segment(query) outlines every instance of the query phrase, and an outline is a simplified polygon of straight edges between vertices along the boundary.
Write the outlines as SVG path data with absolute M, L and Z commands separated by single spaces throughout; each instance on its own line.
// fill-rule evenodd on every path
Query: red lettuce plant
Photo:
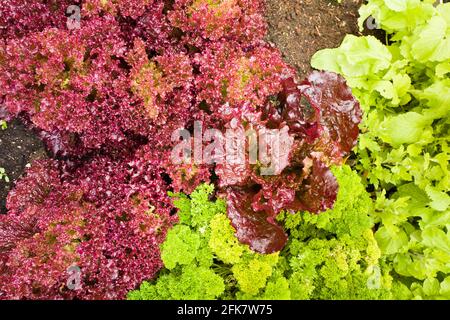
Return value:
M 260 41 L 265 35 L 266 29 L 266 25 L 262 15 L 262 1 L 248 0 L 178 0 L 173 2 L 172 8 L 167 15 L 172 25 L 180 29 L 184 34 L 185 41 L 192 45 L 201 45 L 206 42 L 224 40 L 236 40 L 244 44 L 248 44 L 254 41 Z
M 27 0 L 10 0 L 6 1 L 2 1 L 0 8 L 0 35 L 0 39 L 19 38 L 34 32 L 38 32 L 50 27 L 64 28 L 67 20 L 65 15 L 67 8 L 75 1 L 61 0 L 49 0 L 45 1 Z
M 227 103 L 231 106 L 241 106 L 245 104 L 249 104 L 254 108 L 263 105 L 268 96 L 276 94 L 282 90 L 281 81 L 281 75 L 283 71 L 287 66 L 282 60 L 279 51 L 266 45 L 260 45 L 251 47 L 243 48 L 236 42 L 224 42 L 211 45 L 200 53 L 196 55 L 195 61 L 199 66 L 199 70 L 200 74 L 196 77 L 197 99 L 199 103 L 203 101 L 215 112 L 214 116 L 221 117 L 220 107 Z
M 86 0 L 83 4 L 83 13 L 89 16 L 96 16 L 100 14 L 109 14 L 115 16 L 129 17 L 133 19 L 136 19 L 143 15 L 145 11 L 150 9 L 154 2 L 153 0 L 97 0 Z
M 330 164 L 341 164 L 356 144 L 359 130 L 358 125 L 361 120 L 361 112 L 358 103 L 341 77 L 330 73 L 313 72 L 304 82 L 298 82 L 291 74 L 284 74 L 281 81 L 282 89 L 277 96 L 269 99 L 265 105 L 255 111 L 247 112 L 242 108 L 226 112 L 231 117 L 240 117 L 242 128 L 279 128 L 293 144 L 287 156 L 282 153 L 275 159 L 275 175 L 261 175 L 261 164 L 249 165 L 217 165 L 216 170 L 220 180 L 219 185 L 225 190 L 228 201 L 228 214 L 241 242 L 249 244 L 253 250 L 263 253 L 271 253 L 281 250 L 287 242 L 287 236 L 274 220 L 276 216 L 283 208 L 294 213 L 300 210 L 319 213 L 332 207 L 336 199 L 338 188 L 337 182 L 329 168 Z
M 158 245 L 164 240 L 166 231 L 176 220 L 176 216 L 170 216 L 170 204 L 167 194 L 167 186 L 153 160 L 145 157 L 146 150 L 138 150 L 135 157 L 115 161 L 104 157 L 97 159 L 67 175 L 61 174 L 58 162 L 50 160 L 35 163 L 24 178 L 8 196 L 8 215 L 0 216 L 0 251 L 2 265 L 0 297 L 17 298 L 41 298 L 52 299 L 65 298 L 112 299 L 123 298 L 127 292 L 146 279 L 151 279 L 162 266 Z M 68 289 L 68 268 L 74 265 L 80 267 L 80 288 L 73 290 Z
M 167 191 L 190 193 L 200 182 L 217 182 L 219 195 L 227 198 L 228 213 L 239 240 L 258 252 L 267 253 L 281 250 L 287 241 L 287 234 L 274 220 L 280 210 L 320 212 L 333 206 L 338 185 L 329 168 L 330 164 L 341 164 L 356 142 L 361 115 L 358 105 L 342 78 L 330 73 L 314 73 L 301 83 L 296 77 L 295 71 L 283 62 L 279 51 L 264 42 L 265 28 L 261 0 L 183 0 L 79 1 L 81 16 L 79 28 L 66 28 L 67 7 L 72 4 L 61 1 L 15 0 L 0 8 L 1 35 L 0 50 L 0 116 L 19 117 L 39 134 L 46 143 L 52 159 L 34 164 L 8 197 L 8 214 L 0 217 L 0 298 L 70 298 L 93 299 L 122 298 L 145 279 L 151 279 L 162 266 L 159 249 L 167 230 L 176 220 Z M 171 150 L 179 142 L 171 136 L 179 127 L 193 133 L 196 121 L 201 121 L 204 129 L 211 128 L 224 132 L 230 128 L 243 131 L 253 129 L 263 132 L 263 139 L 269 139 L 271 130 L 278 129 L 288 143 L 283 152 L 272 159 L 274 175 L 263 175 L 264 162 L 236 164 L 226 162 L 177 164 L 171 160 Z M 68 285 L 70 266 L 80 267 L 80 287 L 73 290 Z

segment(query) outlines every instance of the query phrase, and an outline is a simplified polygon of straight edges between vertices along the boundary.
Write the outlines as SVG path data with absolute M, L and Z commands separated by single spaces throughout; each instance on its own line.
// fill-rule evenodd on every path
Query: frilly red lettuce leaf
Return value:
M 338 191 L 338 184 L 329 167 L 332 164 L 341 164 L 356 144 L 359 132 L 358 126 L 361 120 L 361 110 L 358 102 L 353 96 L 350 89 L 339 75 L 327 72 L 313 72 L 307 79 L 300 83 L 292 76 L 287 77 L 282 80 L 283 91 L 275 97 L 271 97 L 261 109 L 258 117 L 253 117 L 251 121 L 242 117 L 242 122 L 255 128 L 281 129 L 289 127 L 289 137 L 294 139 L 289 155 L 287 165 L 283 165 L 281 170 L 270 176 L 261 175 L 261 164 L 245 166 L 245 170 L 237 170 L 233 167 L 219 166 L 216 171 L 221 182 L 221 187 L 227 187 L 228 215 L 240 241 L 249 245 L 254 250 L 261 253 L 270 253 L 281 250 L 287 242 L 287 237 L 282 228 L 275 223 L 275 218 L 283 209 L 294 213 L 301 210 L 317 214 L 333 207 Z
M 294 212 L 301 211 L 308 211 L 312 213 L 319 213 L 331 208 L 332 208 L 337 197 L 338 188 L 338 184 L 336 179 L 329 168 L 323 163 L 316 159 L 308 159 L 304 162 L 309 162 L 311 167 L 305 170 L 309 171 L 306 175 L 304 182 L 297 192 L 295 200 L 286 208 Z
M 320 109 L 320 125 L 329 137 L 329 141 L 338 147 L 343 157 L 347 156 L 355 145 L 356 145 L 359 133 L 359 124 L 362 119 L 362 113 L 359 103 L 353 95 L 344 78 L 334 73 L 328 72 L 320 72 L 316 71 L 309 75 L 307 79 L 301 83 L 300 89 L 314 107 L 314 109 Z
M 249 245 L 252 250 L 261 253 L 271 253 L 279 251 L 285 246 L 288 238 L 283 229 L 274 222 L 273 217 L 269 216 L 265 211 L 255 211 L 252 207 L 252 201 L 255 194 L 253 190 L 240 188 L 227 188 L 227 203 L 228 201 L 227 213 L 232 225 L 236 230 L 236 235 L 240 242 Z

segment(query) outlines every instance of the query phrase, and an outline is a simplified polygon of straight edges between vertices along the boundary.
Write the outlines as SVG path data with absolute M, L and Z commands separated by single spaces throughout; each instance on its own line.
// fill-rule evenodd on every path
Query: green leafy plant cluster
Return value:
M 155 281 L 142 283 L 139 290 L 129 292 L 128 299 L 371 299 L 390 298 L 392 279 L 379 262 L 381 253 L 372 231 L 374 223 L 369 215 L 372 206 L 372 202 L 359 177 L 348 166 L 332 168 L 340 186 L 338 197 L 334 208 L 320 215 L 315 215 L 301 212 L 294 214 L 283 212 L 277 218 L 286 228 L 291 235 L 287 246 L 282 252 L 269 255 L 263 255 L 252 252 L 248 247 L 239 243 L 234 235 L 234 230 L 226 216 L 226 204 L 220 198 L 213 200 L 214 189 L 212 185 L 201 185 L 189 196 L 181 194 L 172 195 L 179 210 L 180 223 L 169 231 L 166 241 L 161 245 L 162 257 L 165 267 Z
M 339 191 L 337 200 L 334 208 L 319 215 L 312 215 L 308 213 L 298 213 L 294 215 L 287 213 L 282 214 L 278 218 L 282 220 L 289 231 L 292 239 L 284 254 L 288 267 L 289 281 L 292 299 L 388 299 L 392 297 L 391 277 L 380 262 L 381 253 L 373 234 L 372 230 L 374 223 L 370 215 L 372 208 L 372 202 L 361 181 L 360 177 L 347 166 L 333 168 L 333 173 L 339 182 Z
M 198 187 L 189 197 L 182 194 L 173 194 L 175 206 L 179 209 L 179 224 L 170 230 L 165 241 L 161 247 L 161 255 L 165 268 L 154 283 L 145 282 L 141 285 L 140 290 L 129 293 L 128 299 L 187 299 L 191 300 L 200 299 L 233 298 L 243 293 L 252 294 L 257 294 L 265 285 L 279 259 L 278 254 L 264 255 L 254 253 L 245 246 L 240 244 L 234 235 L 234 231 L 226 215 L 226 203 L 222 199 L 210 200 L 214 190 L 214 186 L 205 184 Z
M 0 167 L 0 181 L 3 180 L 8 183 L 9 182 L 9 178 L 6 173 L 6 170 L 4 168 Z
M 376 197 L 372 215 L 378 225 L 375 236 L 381 250 L 383 263 L 391 269 L 397 286 L 401 288 L 398 298 L 450 298 L 450 222 L 449 169 L 450 149 L 448 145 L 450 134 L 450 3 L 434 6 L 435 1 L 406 0 L 402 1 L 382 0 L 371 0 L 361 8 L 359 22 L 361 30 L 367 17 L 372 16 L 387 35 L 386 45 L 373 36 L 359 37 L 348 35 L 339 48 L 322 50 L 313 57 L 312 64 L 314 68 L 336 72 L 344 76 L 359 100 L 365 113 L 357 152 L 359 160 L 357 168 L 364 177 L 366 185 L 374 188 Z
M 6 173 L 6 170 L 2 167 L 0 167 L 0 181 L 3 180 L 8 183 L 9 182 L 9 178 Z M 6 130 L 7 128 L 7 122 L 4 120 L 0 120 L 0 129 L 2 130 Z

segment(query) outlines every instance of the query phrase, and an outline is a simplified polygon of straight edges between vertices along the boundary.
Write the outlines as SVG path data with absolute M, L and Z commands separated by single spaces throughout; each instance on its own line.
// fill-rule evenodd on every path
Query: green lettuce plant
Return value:
M 10 181 L 8 175 L 7 177 L 6 170 L 2 167 L 0 167 L 0 180 L 2 180 L 2 179 L 6 182 L 8 183 Z
M 403 1 L 371 0 L 360 9 L 359 23 L 361 30 L 367 17 L 372 16 L 387 35 L 387 44 L 383 43 L 373 36 L 359 37 L 348 35 L 339 48 L 322 50 L 312 58 L 313 68 L 337 72 L 345 77 L 353 92 L 360 102 L 365 114 L 361 128 L 363 132 L 357 150 L 359 161 L 356 169 L 365 177 L 365 184 L 374 189 L 376 199 L 372 214 L 378 226 L 374 235 L 382 253 L 384 263 L 390 267 L 404 298 L 450 298 L 450 223 L 449 168 L 450 150 L 448 145 L 450 125 L 450 7 L 449 3 L 434 6 L 434 1 L 407 0 Z
M 372 231 L 374 224 L 369 214 L 372 207 L 372 202 L 359 177 L 349 166 L 333 168 L 333 174 L 337 177 L 340 189 L 336 203 L 333 209 L 319 215 L 301 212 L 295 214 L 284 212 L 278 216 L 278 221 L 288 230 L 290 237 L 287 247 L 279 253 L 264 255 L 253 252 L 247 246 L 240 244 L 234 235 L 235 231 L 226 216 L 226 203 L 221 199 L 212 200 L 214 192 L 212 185 L 201 185 L 189 196 L 181 194 L 172 194 L 179 211 L 180 223 L 168 232 L 167 240 L 161 246 L 161 256 L 165 267 L 154 281 L 143 283 L 138 290 L 128 293 L 128 299 L 318 299 L 379 299 L 391 297 L 392 279 L 380 263 L 381 253 Z

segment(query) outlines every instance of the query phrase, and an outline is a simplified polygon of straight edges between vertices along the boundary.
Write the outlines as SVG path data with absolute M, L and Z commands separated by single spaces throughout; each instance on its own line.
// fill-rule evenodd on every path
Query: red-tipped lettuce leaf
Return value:
M 356 145 L 359 132 L 359 124 L 362 119 L 362 114 L 359 103 L 353 95 L 344 78 L 334 73 L 328 72 L 320 72 L 316 71 L 309 75 L 307 79 L 302 84 L 300 88 L 311 103 L 320 110 L 321 115 L 320 122 L 321 126 L 329 133 L 330 142 L 335 143 L 339 148 L 343 157 L 349 154 L 352 148 Z
M 329 168 L 323 163 L 318 160 L 314 159 L 310 168 L 309 167 L 310 172 L 305 179 L 303 184 L 296 193 L 295 201 L 291 203 L 287 209 L 296 212 L 301 210 L 304 211 L 308 211 L 312 213 L 319 213 L 331 208 L 332 208 L 337 197 L 338 189 L 338 184 L 336 179 Z
M 236 230 L 236 236 L 241 243 L 248 244 L 252 250 L 261 253 L 273 253 L 281 250 L 285 245 L 288 238 L 282 227 L 275 223 L 273 217 L 269 216 L 265 211 L 255 211 L 252 207 L 252 202 L 255 192 L 250 189 L 234 188 L 227 188 L 227 195 L 228 204 L 227 213 L 232 225 Z

